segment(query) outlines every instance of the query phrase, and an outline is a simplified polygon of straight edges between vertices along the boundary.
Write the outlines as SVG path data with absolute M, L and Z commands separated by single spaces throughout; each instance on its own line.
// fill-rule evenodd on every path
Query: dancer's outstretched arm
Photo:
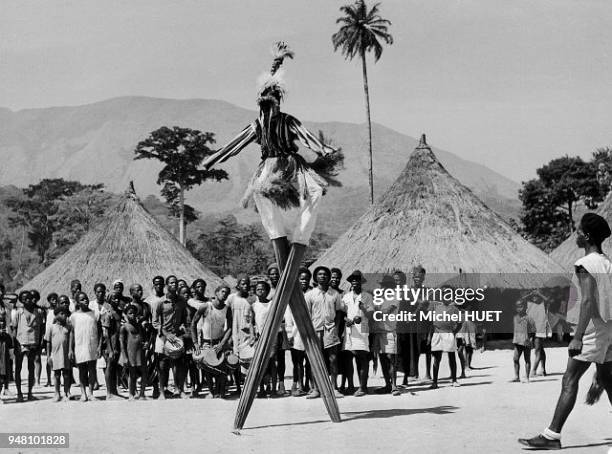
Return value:
M 290 116 L 288 123 L 289 130 L 294 133 L 299 141 L 305 146 L 318 154 L 327 155 L 336 152 L 337 150 L 321 142 L 314 134 L 307 130 L 297 118 Z
M 222 163 L 241 152 L 244 148 L 254 141 L 256 137 L 256 131 L 255 124 L 253 123 L 244 128 L 235 138 L 204 161 L 203 166 L 208 169 L 217 164 Z

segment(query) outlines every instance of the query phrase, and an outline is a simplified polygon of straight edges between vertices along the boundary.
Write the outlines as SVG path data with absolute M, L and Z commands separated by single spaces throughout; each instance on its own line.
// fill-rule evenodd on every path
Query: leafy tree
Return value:
M 245 225 L 239 224 L 234 216 L 230 215 L 219 220 L 206 231 L 200 234 L 196 242 L 188 241 L 188 247 L 196 258 L 208 266 L 219 275 L 247 273 L 251 275 L 265 272 L 267 265 L 274 260 L 270 243 L 259 224 L 253 224 Z
M 58 200 L 58 211 L 56 216 L 57 224 L 57 229 L 54 234 L 53 238 L 56 250 L 53 255 L 58 256 L 64 253 L 68 248 L 74 244 L 86 233 L 95 226 L 95 221 L 102 217 L 113 201 L 112 195 L 102 190 L 103 185 L 93 185 L 85 187 L 71 196 Z
M 585 162 L 579 157 L 571 157 L 565 156 L 553 160 L 537 170 L 538 178 L 523 183 L 523 187 L 518 194 L 523 206 L 523 213 L 521 218 L 527 238 L 544 250 L 551 250 L 563 241 L 574 229 L 574 213 L 577 203 L 581 201 L 591 204 L 603 199 L 596 176 L 596 166 L 591 162 Z
M 525 238 L 541 249 L 547 252 L 551 251 L 565 239 L 569 233 L 568 225 L 570 221 L 568 214 L 564 211 L 559 209 L 555 204 L 553 190 L 545 186 L 541 181 L 534 179 L 527 182 L 523 183 L 523 187 L 519 192 L 519 197 L 523 204 L 523 211 L 521 217 L 521 221 L 523 225 L 522 233 Z
M 357 0 L 354 4 L 342 6 L 340 10 L 344 15 L 336 20 L 336 24 L 341 24 L 340 29 L 331 37 L 335 52 L 340 48 L 346 59 L 351 60 L 356 56 L 360 57 L 362 69 L 368 129 L 369 149 L 369 172 L 370 198 L 372 205 L 374 202 L 373 175 L 372 135 L 369 94 L 366 59 L 366 54 L 373 51 L 375 63 L 379 60 L 382 54 L 383 48 L 381 41 L 389 45 L 393 44 L 393 37 L 388 31 L 388 27 L 392 23 L 379 15 L 379 2 L 369 10 L 364 0 Z
M 62 204 L 67 203 L 67 199 L 84 190 L 100 191 L 104 185 L 84 185 L 76 181 L 68 181 L 60 179 L 44 179 L 40 182 L 22 190 L 22 195 L 8 198 L 4 203 L 14 212 L 9 218 L 10 225 L 14 227 L 21 226 L 27 229 L 27 235 L 29 242 L 29 246 L 35 249 L 41 264 L 47 264 L 48 253 L 54 243 L 54 235 L 65 225 L 62 215 L 66 211 L 60 211 Z
M 0 283 L 5 283 L 11 281 L 16 269 L 12 260 L 13 244 L 9 238 L 4 235 L 0 235 Z
M 163 185 L 162 194 L 166 199 L 170 207 L 178 211 L 179 223 L 179 240 L 185 246 L 185 227 L 186 217 L 185 192 L 207 180 L 211 179 L 217 181 L 227 179 L 227 174 L 224 170 L 216 169 L 205 170 L 199 168 L 205 158 L 214 152 L 207 146 L 215 142 L 213 133 L 178 127 L 169 128 L 164 126 L 150 133 L 146 139 L 138 143 L 135 150 L 135 160 L 144 159 L 155 159 L 165 164 L 159 173 L 157 183 Z

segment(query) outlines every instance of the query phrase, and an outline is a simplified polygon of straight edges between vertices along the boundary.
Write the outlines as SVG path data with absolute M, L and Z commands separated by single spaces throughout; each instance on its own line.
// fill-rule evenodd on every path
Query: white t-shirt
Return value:
M 599 315 L 604 322 L 612 320 L 612 261 L 604 254 L 593 252 L 575 261 L 575 267 L 582 266 L 594 279 L 597 285 L 597 305 L 599 309 Z M 573 281 L 577 290 L 577 300 L 574 304 L 570 301 L 567 317 L 568 322 L 577 324 L 579 311 L 579 303 L 582 299 L 578 278 L 574 274 Z
M 365 313 L 359 307 L 360 302 L 361 304 L 372 311 L 372 296 L 366 293 L 357 294 L 352 291 L 350 291 L 343 296 L 342 300 L 347 318 L 351 320 L 357 316 L 361 317 L 361 323 L 345 327 L 345 333 L 343 345 L 343 349 L 353 351 L 359 350 L 364 351 L 369 351 L 369 323 Z
M 267 319 L 271 303 L 272 302 L 263 303 L 258 301 L 252 304 L 252 308 L 255 315 L 255 328 L 257 333 L 260 334 L 262 333 L 265 322 Z

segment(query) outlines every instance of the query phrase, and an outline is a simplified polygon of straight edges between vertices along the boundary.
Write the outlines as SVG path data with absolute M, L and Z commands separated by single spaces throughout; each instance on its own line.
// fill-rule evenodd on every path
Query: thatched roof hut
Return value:
M 569 237 L 550 253 L 550 256 L 565 269 L 569 272 L 574 272 L 574 263 L 584 255 L 584 250 L 579 248 L 576 244 L 576 234 L 574 231 Z M 603 202 L 595 212 L 606 219 L 609 224 L 612 225 L 612 193 L 611 191 Z M 612 251 L 612 240 L 609 238 L 604 241 L 602 245 L 602 249 L 604 252 L 608 251 L 608 252 Z
M 563 269 L 540 250 L 523 239 L 497 214 L 490 209 L 468 189 L 446 171 L 427 144 L 424 134 L 402 173 L 382 197 L 313 264 L 339 267 L 348 273 L 355 268 L 367 273 L 382 273 L 397 269 L 407 271 L 417 264 L 422 264 L 428 271 L 427 285 L 436 285 L 448 280 L 449 273 L 481 273 L 480 284 L 501 288 L 534 288 L 551 278 L 543 273 L 561 273 Z M 440 282 L 431 282 L 432 273 L 445 273 Z
M 38 289 L 43 296 L 51 292 L 64 293 L 68 294 L 71 280 L 79 279 L 85 292 L 93 296 L 93 286 L 100 281 L 109 287 L 114 280 L 119 278 L 124 281 L 126 289 L 133 283 L 142 284 L 146 296 L 151 288 L 152 278 L 157 275 L 166 276 L 172 274 L 185 279 L 190 283 L 197 278 L 203 278 L 207 283 L 207 293 L 213 293 L 216 286 L 222 283 L 221 279 L 192 256 L 190 252 L 151 215 L 143 208 L 131 185 L 129 189 L 96 227 L 85 235 L 71 248 L 51 265 L 24 285 L 24 289 Z

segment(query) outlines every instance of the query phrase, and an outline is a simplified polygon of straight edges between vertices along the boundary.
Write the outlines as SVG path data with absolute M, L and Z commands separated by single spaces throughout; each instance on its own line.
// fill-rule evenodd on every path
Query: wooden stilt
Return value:
M 268 364 L 273 345 L 277 340 L 277 334 L 281 325 L 287 305 L 297 281 L 298 272 L 305 250 L 305 246 L 291 249 L 288 259 L 277 286 L 277 290 L 270 307 L 268 316 L 257 345 L 251 365 L 248 372 L 240 399 L 234 423 L 234 430 L 242 429 L 254 400 L 258 388 Z
M 315 331 L 305 302 L 304 295 L 296 283 L 289 303 L 295 322 L 304 345 L 306 354 L 311 365 L 314 380 L 324 401 L 327 410 L 330 417 L 333 422 L 340 422 L 341 420 L 338 405 L 334 393 L 334 388 L 329 377 Z M 286 256 L 281 253 L 288 248 L 275 248 L 277 253 L 277 262 L 280 267 L 284 267 L 287 260 Z M 301 247 L 306 247 L 299 244 L 294 244 L 292 248 Z

